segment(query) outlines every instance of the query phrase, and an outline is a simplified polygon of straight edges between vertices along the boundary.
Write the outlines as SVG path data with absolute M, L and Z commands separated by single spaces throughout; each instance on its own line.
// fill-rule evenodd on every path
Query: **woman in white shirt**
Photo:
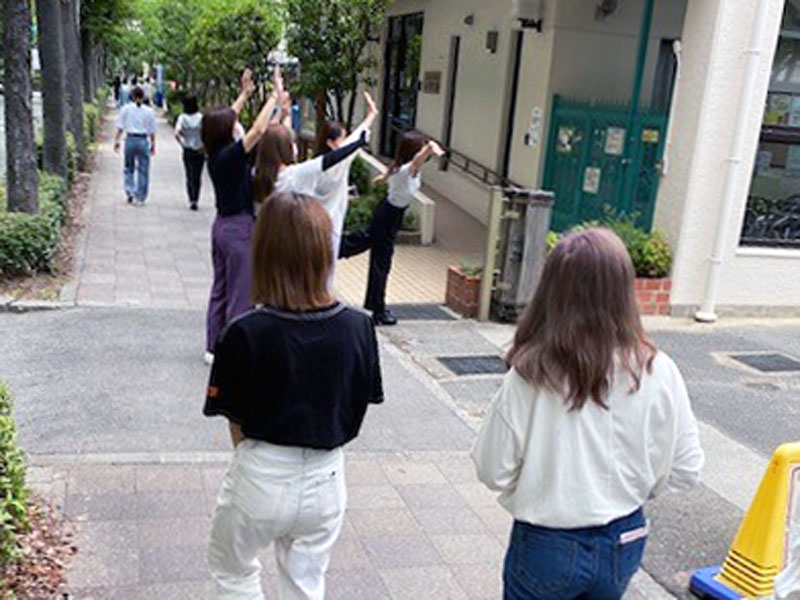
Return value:
M 507 360 L 511 368 L 485 419 L 472 452 L 479 479 L 491 489 L 501 491 L 499 501 L 515 518 L 503 571 L 505 600 L 532 599 L 619 599 L 640 564 L 648 531 L 642 508 L 645 501 L 667 490 L 687 490 L 696 484 L 704 458 L 684 381 L 674 362 L 648 339 L 642 328 L 633 292 L 634 272 L 630 258 L 620 239 L 608 229 L 592 229 L 566 236 L 553 250 L 545 265 L 536 294 L 522 316 Z
M 350 168 L 357 155 L 353 154 L 325 173 L 316 186 L 313 194 L 327 211 L 332 221 L 332 241 L 334 261 L 339 253 L 342 232 L 349 199 L 348 181 Z M 366 117 L 349 135 L 345 127 L 339 123 L 331 122 L 326 124 L 324 145 L 320 150 L 320 154 L 326 154 L 331 151 L 358 140 L 364 132 L 368 135 L 371 127 L 379 113 L 376 105 L 370 94 L 365 91 L 364 96 L 367 109 Z
M 175 136 L 183 149 L 183 161 L 185 169 L 186 187 L 191 210 L 197 211 L 201 184 L 202 169 L 205 163 L 205 156 L 201 136 L 202 115 L 199 111 L 196 95 L 187 95 L 182 101 L 184 112 L 178 117 L 175 127 Z
M 340 257 L 349 258 L 370 249 L 370 259 L 367 288 L 364 307 L 371 312 L 376 325 L 393 325 L 397 323 L 396 317 L 387 309 L 385 300 L 387 283 L 392 264 L 396 236 L 402 225 L 404 216 L 415 194 L 421 187 L 420 169 L 431 156 L 442 156 L 445 152 L 436 142 L 430 141 L 419 132 L 405 132 L 398 143 L 395 159 L 387 171 L 378 181 L 388 181 L 388 197 L 377 206 L 368 226 L 361 230 L 345 234 L 341 239 Z

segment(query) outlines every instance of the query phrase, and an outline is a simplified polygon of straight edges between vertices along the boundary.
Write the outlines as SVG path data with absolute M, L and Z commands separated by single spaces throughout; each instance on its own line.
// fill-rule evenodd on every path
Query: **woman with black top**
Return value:
M 261 207 L 253 235 L 253 300 L 257 307 L 229 323 L 217 345 L 203 414 L 227 416 L 235 453 L 222 484 L 212 526 L 208 560 L 219 598 L 262 599 L 258 554 L 274 541 L 278 568 L 279 599 L 323 600 L 325 593 L 325 576 L 331 552 L 342 526 L 346 501 L 343 445 L 357 436 L 369 403 L 382 403 L 383 397 L 377 342 L 373 324 L 366 314 L 337 302 L 328 290 L 328 276 L 332 266 L 331 221 L 324 208 L 313 198 L 293 193 L 275 193 Z
M 175 127 L 175 137 L 182 147 L 186 181 L 186 188 L 191 210 L 197 211 L 200 191 L 202 171 L 205 163 L 205 158 L 201 136 L 201 129 L 202 115 L 198 110 L 197 96 L 189 95 L 182 99 L 183 112 L 177 119 Z
M 240 95 L 231 107 L 212 109 L 202 117 L 201 139 L 208 158 L 208 169 L 214 187 L 217 215 L 212 228 L 212 255 L 214 275 L 207 313 L 206 362 L 213 362 L 213 349 L 220 331 L 226 322 L 250 308 L 250 243 L 254 218 L 249 154 L 254 149 L 267 127 L 283 92 L 280 70 L 275 68 L 275 89 L 263 106 L 252 127 L 239 140 L 234 133 L 239 129 L 238 116 L 254 88 L 251 72 L 247 69 L 242 77 Z

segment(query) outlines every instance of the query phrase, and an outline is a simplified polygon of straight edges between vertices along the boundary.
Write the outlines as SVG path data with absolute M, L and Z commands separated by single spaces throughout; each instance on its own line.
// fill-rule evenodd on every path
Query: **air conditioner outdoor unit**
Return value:
M 544 0 L 514 0 L 513 6 L 514 14 L 514 18 L 519 21 L 522 29 L 531 28 L 535 29 L 541 33 L 542 28 L 542 22 L 544 14 Z

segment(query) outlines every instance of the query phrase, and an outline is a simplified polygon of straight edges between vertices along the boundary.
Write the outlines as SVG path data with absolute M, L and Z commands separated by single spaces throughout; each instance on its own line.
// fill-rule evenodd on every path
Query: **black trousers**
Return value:
M 385 302 L 386 286 L 391 268 L 396 236 L 401 227 L 406 208 L 398 208 L 384 200 L 376 208 L 371 221 L 368 226 L 355 232 L 349 232 L 343 235 L 340 246 L 339 258 L 348 258 L 364 252 L 369 249 L 370 255 L 368 282 L 364 307 L 375 313 L 383 312 L 386 308 Z
M 185 170 L 187 194 L 191 203 L 196 204 L 199 198 L 201 183 L 201 177 L 205 159 L 205 155 L 201 152 L 188 148 L 183 148 L 183 159 Z

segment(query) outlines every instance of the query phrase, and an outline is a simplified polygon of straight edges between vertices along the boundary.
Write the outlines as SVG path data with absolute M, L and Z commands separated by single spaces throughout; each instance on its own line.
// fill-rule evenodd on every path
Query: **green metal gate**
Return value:
M 627 106 L 567 100 L 555 95 L 553 106 L 546 160 L 543 189 L 555 191 L 555 204 L 553 208 L 551 227 L 560 232 L 582 222 L 603 217 L 609 210 L 618 215 L 637 215 L 636 223 L 649 231 L 651 227 L 666 133 L 667 118 L 664 114 L 641 111 L 632 116 Z

